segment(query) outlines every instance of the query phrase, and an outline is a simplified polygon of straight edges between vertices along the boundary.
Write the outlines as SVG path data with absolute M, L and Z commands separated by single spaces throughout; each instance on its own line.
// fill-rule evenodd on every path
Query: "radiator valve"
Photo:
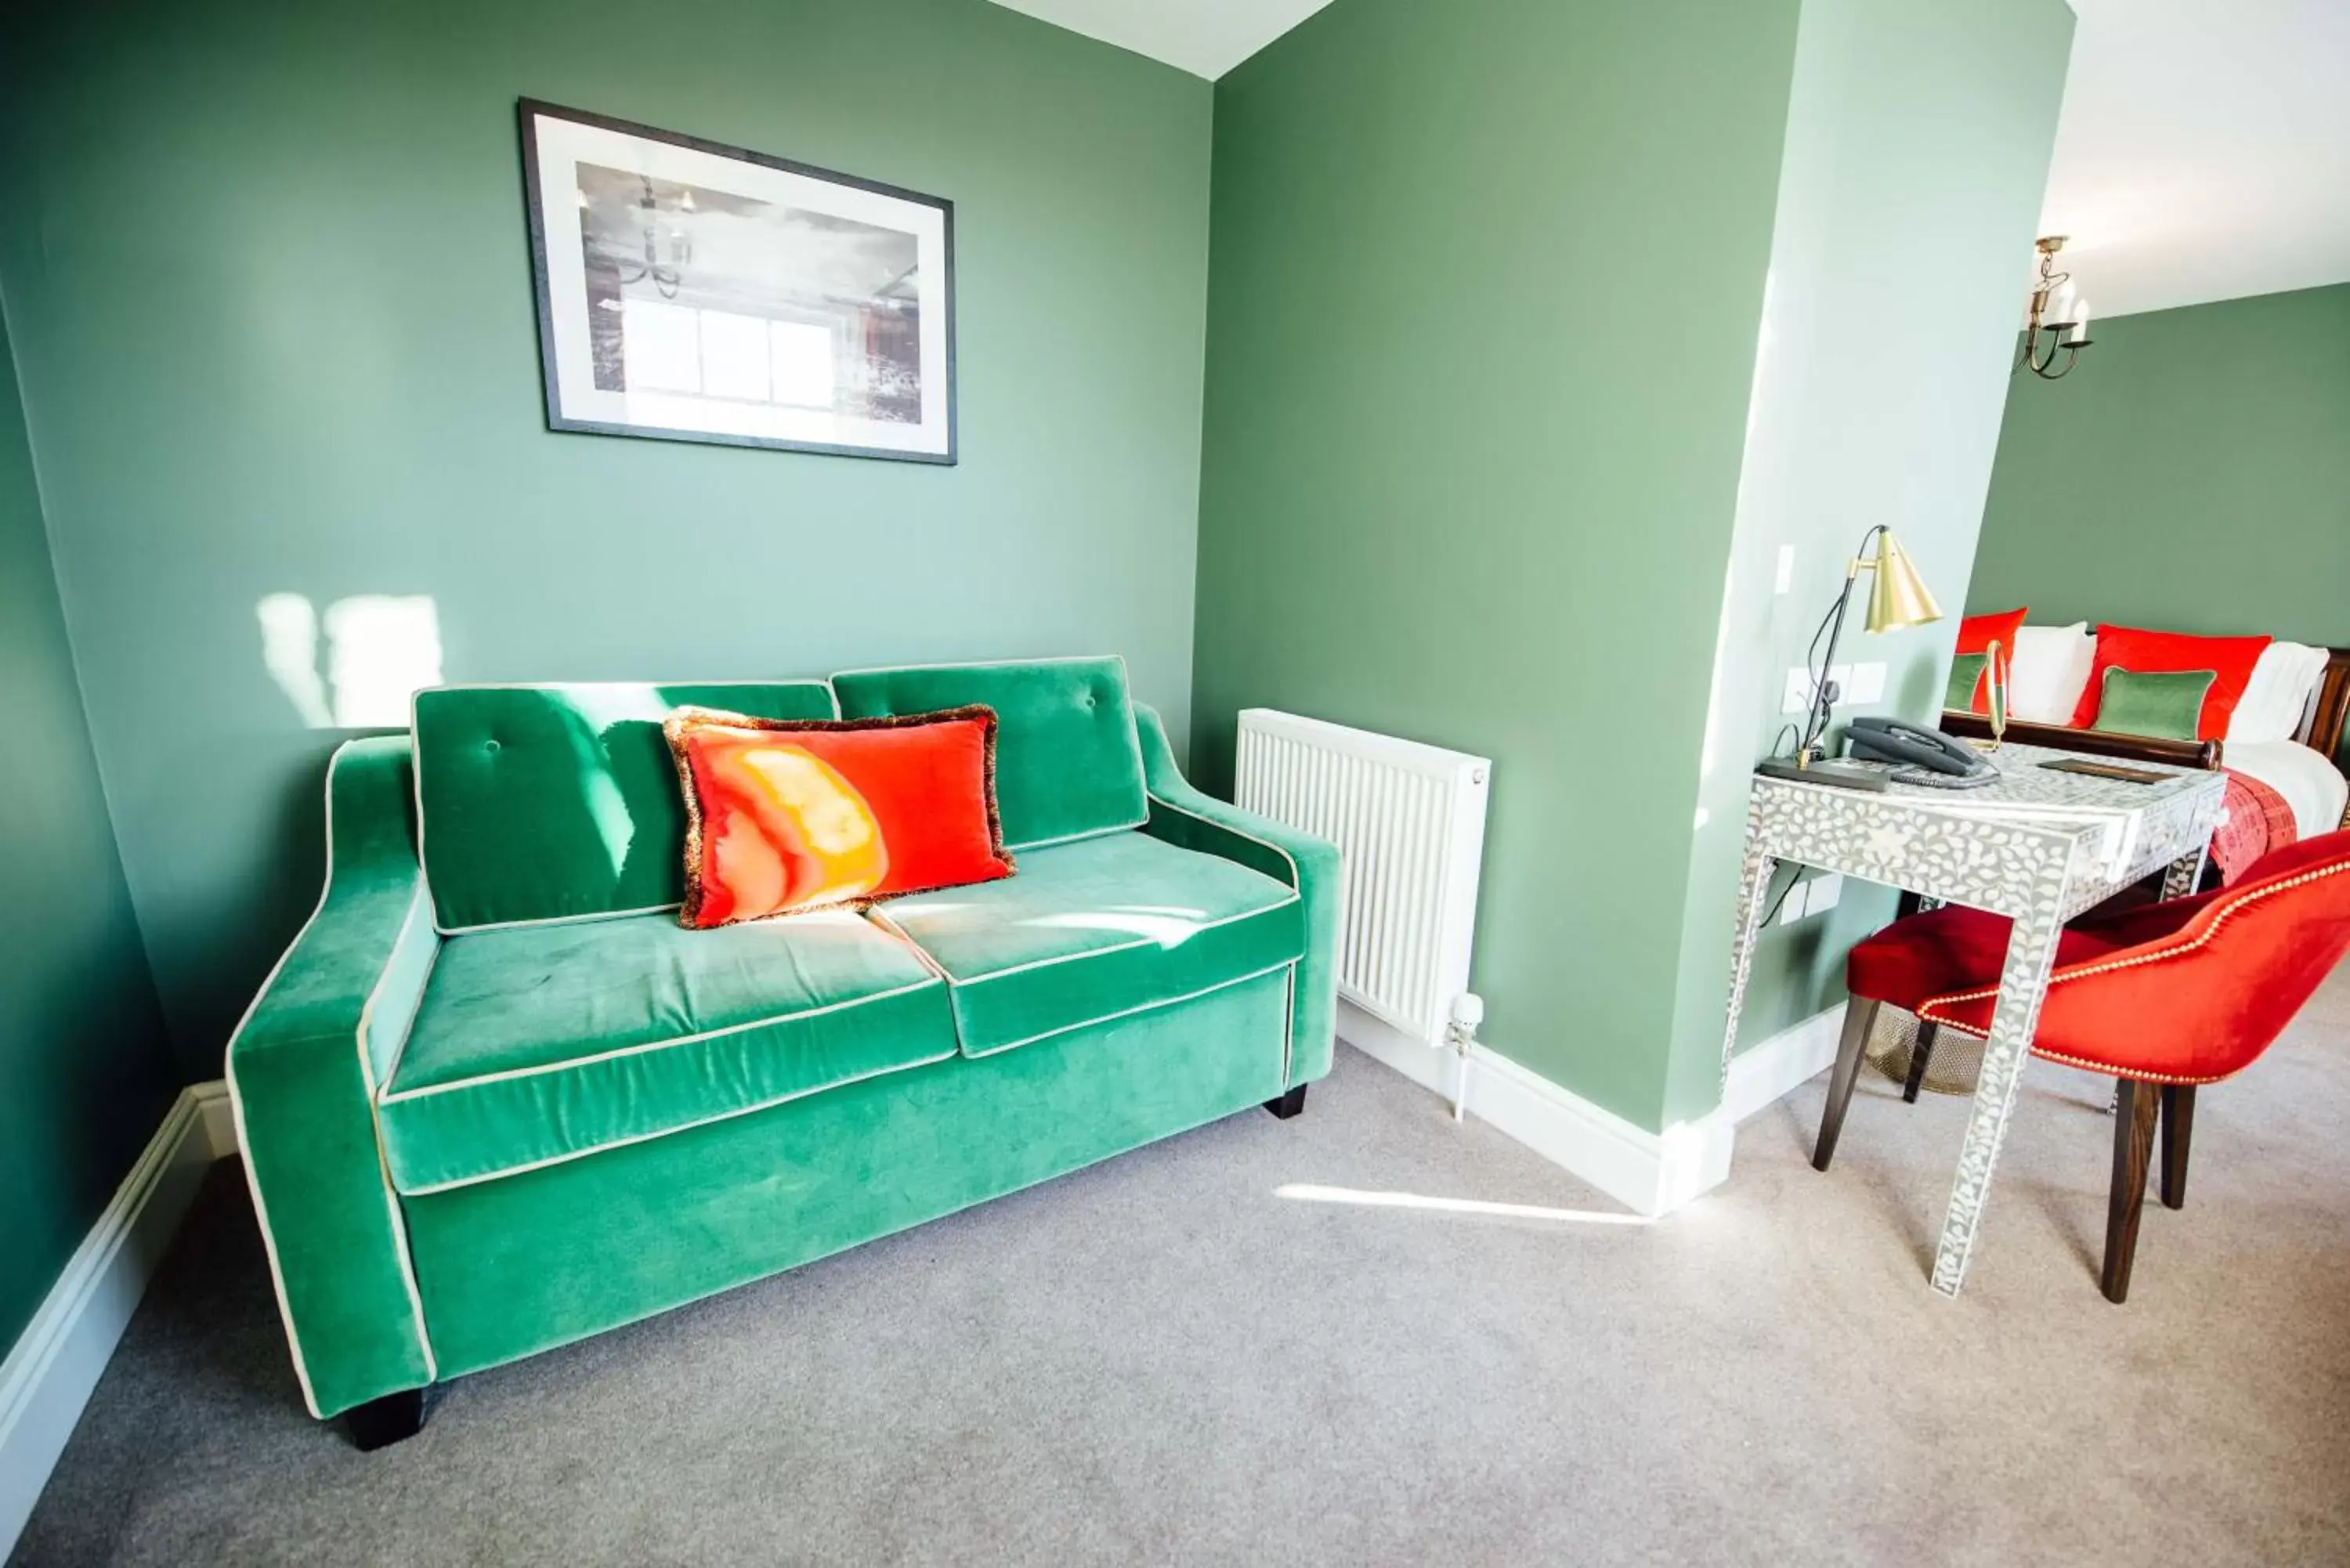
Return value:
M 1452 1003 L 1445 1033 L 1446 1042 L 1458 1054 L 1453 1115 L 1456 1123 L 1465 1120 L 1465 1104 L 1472 1047 L 1476 1044 L 1475 1033 L 1484 1017 L 1484 1007 L 1481 997 L 1471 992 L 1457 995 Z

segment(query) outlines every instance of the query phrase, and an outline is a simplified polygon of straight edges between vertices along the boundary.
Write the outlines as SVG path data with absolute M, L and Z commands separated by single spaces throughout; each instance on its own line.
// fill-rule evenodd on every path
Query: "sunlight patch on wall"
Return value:
M 430 596 L 354 596 L 331 602 L 321 616 L 304 595 L 276 592 L 264 597 L 255 606 L 265 668 L 308 728 L 405 727 L 409 723 L 411 696 L 417 689 L 442 683 L 442 650 L 435 602 Z

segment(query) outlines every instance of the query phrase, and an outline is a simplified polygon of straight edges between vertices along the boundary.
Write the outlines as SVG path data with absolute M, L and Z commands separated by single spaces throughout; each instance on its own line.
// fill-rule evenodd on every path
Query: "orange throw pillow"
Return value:
M 671 711 L 663 725 L 679 772 L 687 820 L 683 925 L 700 929 L 829 907 L 858 906 L 899 895 L 1009 877 L 1015 866 L 1003 848 L 994 784 L 995 713 L 978 705 L 930 714 L 845 721 L 767 720 L 687 706 Z

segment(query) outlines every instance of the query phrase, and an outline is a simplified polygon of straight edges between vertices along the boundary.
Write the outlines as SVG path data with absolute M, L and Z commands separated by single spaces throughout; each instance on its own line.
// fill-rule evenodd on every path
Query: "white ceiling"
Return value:
M 2041 231 L 2071 236 L 2064 258 L 2099 317 L 2350 280 L 2350 0 L 2070 0 L 2079 19 Z M 999 4 L 1208 78 L 1218 78 L 1330 0 L 996 0 Z
M 2350 0 L 2072 0 L 2079 19 L 2041 231 L 2071 236 L 2062 259 L 2101 317 L 2350 280 Z
M 1155 58 L 1210 79 L 1218 78 L 1325 5 L 1330 0 L 996 0 L 999 4 L 1064 27 Z

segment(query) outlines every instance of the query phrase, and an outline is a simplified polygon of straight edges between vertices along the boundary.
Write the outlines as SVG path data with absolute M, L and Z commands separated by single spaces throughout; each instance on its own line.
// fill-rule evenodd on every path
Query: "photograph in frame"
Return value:
M 548 423 L 551 429 L 944 463 L 955 462 L 951 202 L 651 128 L 525 99 L 519 106 Z

